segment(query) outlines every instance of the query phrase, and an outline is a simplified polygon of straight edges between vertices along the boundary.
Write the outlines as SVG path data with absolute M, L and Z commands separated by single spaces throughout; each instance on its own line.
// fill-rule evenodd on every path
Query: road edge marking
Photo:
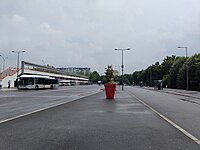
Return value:
M 162 114 L 157 111 L 149 105 L 148 104 L 144 102 L 134 94 L 131 93 L 132 97 L 134 95 L 135 98 L 143 104 L 154 112 L 167 122 L 177 129 L 193 141 L 199 145 L 200 145 L 200 140 L 194 136 L 184 129 L 178 125 L 168 118 Z

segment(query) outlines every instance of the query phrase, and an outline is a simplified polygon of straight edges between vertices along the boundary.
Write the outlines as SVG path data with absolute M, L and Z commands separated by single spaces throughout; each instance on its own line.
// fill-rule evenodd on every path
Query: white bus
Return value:
M 70 82 L 70 80 L 59 80 L 59 86 L 67 86 L 71 85 Z
M 58 86 L 58 79 L 47 76 L 35 75 L 22 75 L 19 77 L 18 84 L 18 89 L 35 89 L 35 90 L 47 88 L 54 88 Z

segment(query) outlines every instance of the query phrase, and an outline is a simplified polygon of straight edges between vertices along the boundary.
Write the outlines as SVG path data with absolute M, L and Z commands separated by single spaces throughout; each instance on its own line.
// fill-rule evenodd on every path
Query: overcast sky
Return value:
M 161 62 L 164 57 L 171 55 L 185 56 L 185 49 L 177 49 L 177 46 L 188 46 L 189 56 L 200 52 L 200 0 L 0 0 L 0 53 L 6 60 L 6 67 L 12 66 L 16 66 L 17 55 L 10 52 L 13 50 L 24 50 L 27 52 L 20 55 L 20 60 L 24 60 L 30 62 L 43 65 L 46 64 L 54 65 L 56 67 L 89 67 L 103 75 L 104 69 L 108 64 L 112 64 L 115 69 L 121 64 L 121 51 L 114 51 L 115 48 L 126 48 L 130 47 L 132 51 L 126 51 L 124 54 L 125 73 L 131 73 L 137 70 L 144 69 L 157 61 Z

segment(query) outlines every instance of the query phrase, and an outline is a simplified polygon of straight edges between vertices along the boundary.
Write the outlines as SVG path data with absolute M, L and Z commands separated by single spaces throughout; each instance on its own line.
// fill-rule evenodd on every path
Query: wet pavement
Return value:
M 182 98 L 182 100 L 198 104 L 200 105 L 200 91 L 194 91 L 177 89 L 163 88 L 163 90 L 157 90 L 152 87 L 137 87 L 136 85 L 136 88 L 140 88 L 148 90 L 152 90 L 154 91 L 166 93 L 180 96 L 182 96 L 185 98 Z
M 65 150 L 123 150 L 150 150 L 148 149 L 157 150 L 189 150 L 187 149 L 195 150 L 199 150 L 200 146 L 187 137 L 182 133 L 161 118 L 155 113 L 139 101 L 125 90 L 124 92 L 118 89 L 115 96 L 115 100 L 109 100 L 105 99 L 105 93 L 103 92 L 90 96 L 85 97 L 78 100 L 49 109 L 7 122 L 0 124 L 0 149 L 4 149 L 9 150 L 13 149 L 18 150 L 33 150 L 31 149 L 52 150 L 58 149 Z

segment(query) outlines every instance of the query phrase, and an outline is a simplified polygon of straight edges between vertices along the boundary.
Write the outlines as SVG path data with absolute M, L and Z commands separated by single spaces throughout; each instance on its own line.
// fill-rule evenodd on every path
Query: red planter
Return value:
M 106 96 L 107 99 L 114 99 L 114 95 L 116 90 L 116 84 L 104 84 L 105 88 Z

